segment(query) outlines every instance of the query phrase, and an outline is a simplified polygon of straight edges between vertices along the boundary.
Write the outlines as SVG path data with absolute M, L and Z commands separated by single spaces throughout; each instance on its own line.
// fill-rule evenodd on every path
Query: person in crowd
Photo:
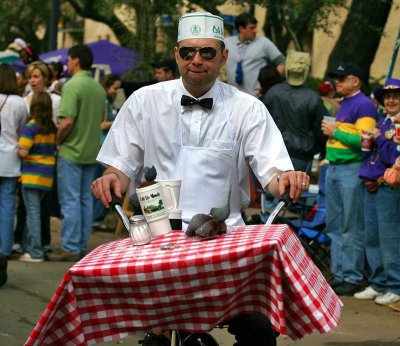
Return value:
M 29 113 L 30 111 L 30 107 L 33 96 L 37 92 L 45 91 L 48 92 L 51 98 L 53 122 L 56 126 L 58 122 L 59 104 L 60 106 L 61 96 L 55 92 L 51 92 L 48 88 L 50 75 L 50 71 L 46 64 L 40 61 L 36 61 L 27 66 L 26 74 L 31 91 L 25 98 L 26 106 Z M 57 204 L 57 195 L 55 191 L 47 191 L 43 192 L 43 198 L 41 198 L 41 209 L 42 244 L 46 252 L 51 250 L 51 239 L 50 218 L 54 204 Z M 22 242 L 25 229 L 26 217 L 26 213 L 22 191 L 21 183 L 18 183 L 18 190 L 17 221 L 15 226 L 13 252 L 19 254 L 23 252 Z M 53 189 L 57 189 L 55 185 Z
M 86 45 L 76 45 L 68 50 L 68 70 L 72 78 L 63 85 L 59 114 L 60 118 L 56 138 L 56 142 L 59 148 L 57 163 L 57 186 L 62 218 L 61 231 L 61 249 L 46 254 L 48 261 L 77 261 L 85 254 L 91 231 L 93 216 L 93 201 L 90 189 L 91 183 L 95 177 L 97 167 L 96 158 L 100 145 L 100 125 L 104 116 L 106 94 L 103 87 L 92 78 L 89 71 L 93 61 L 93 55 L 91 49 Z
M 45 91 L 35 91 L 30 103 L 30 117 L 28 122 L 23 128 L 19 140 L 19 146 L 18 155 L 22 158 L 21 177 L 22 194 L 26 211 L 26 230 L 27 232 L 23 246 L 26 252 L 19 257 L 19 261 L 32 262 L 42 262 L 44 259 L 44 255 L 42 243 L 42 228 L 41 221 L 42 217 L 41 208 L 41 201 L 46 197 L 45 193 L 52 190 L 55 171 L 55 160 L 56 150 L 55 141 L 56 127 L 53 121 L 52 108 L 52 101 L 49 94 Z
M 18 88 L 18 95 L 22 97 L 23 97 L 27 96 L 27 92 L 26 88 L 28 84 L 28 81 L 25 75 L 25 73 L 17 72 L 16 71 L 16 76 Z
M 285 57 L 269 38 L 257 36 L 257 21 L 255 17 L 248 13 L 243 13 L 235 18 L 235 27 L 238 34 L 225 39 L 225 45 L 229 52 L 229 55 L 226 66 L 227 79 L 228 83 L 235 86 L 241 90 L 252 95 L 256 95 L 258 86 L 257 79 L 261 68 L 271 63 L 275 66 L 279 73 L 283 75 L 285 68 Z
M 158 172 L 157 179 L 178 179 L 182 181 L 179 207 L 182 211 L 182 219 L 188 221 L 196 214 L 209 212 L 212 207 L 225 204 L 231 190 L 229 225 L 244 225 L 241 212 L 249 203 L 249 180 L 247 160 L 264 188 L 276 195 L 282 196 L 287 188 L 295 201 L 309 185 L 309 177 L 305 172 L 294 171 L 281 135 L 262 102 L 230 85 L 220 82 L 217 78 L 228 57 L 228 50 L 224 47 L 223 18 L 207 13 L 195 13 L 182 16 L 179 22 L 178 39 L 174 52 L 181 78 L 144 87 L 133 93 L 119 112 L 101 149 L 97 159 L 108 166 L 102 177 L 93 182 L 92 190 L 96 198 L 100 199 L 106 207 L 110 207 L 111 191 L 120 199 L 130 183 L 133 192 L 138 181 L 142 180 L 144 166 L 154 166 Z M 239 315 L 229 322 L 229 332 L 236 335 L 237 345 L 276 345 L 276 339 L 269 320 L 262 314 Z
M 26 72 L 27 79 L 32 91 L 31 93 L 27 95 L 25 99 L 27 104 L 28 110 L 30 105 L 34 92 L 41 91 L 47 91 L 51 97 L 52 103 L 52 107 L 53 121 L 57 126 L 58 122 L 59 108 L 60 107 L 61 97 L 57 92 L 52 91 L 49 89 L 51 74 L 49 67 L 44 63 L 40 61 L 35 61 L 28 66 Z
M 335 117 L 337 113 L 339 107 L 339 103 L 336 97 L 336 92 L 334 88 L 334 87 L 330 81 L 323 81 L 319 86 L 319 94 L 321 97 L 323 101 L 324 105 L 328 112 L 328 116 Z
M 20 159 L 18 155 L 18 140 L 20 132 L 26 121 L 28 114 L 24 101 L 18 94 L 18 89 L 15 72 L 10 64 L 0 64 L 0 160 L 2 163 L 0 166 L 0 253 L 6 256 L 10 256 L 13 244 L 13 227 L 15 211 L 17 182 L 20 175 Z
M 28 65 L 33 62 L 39 60 L 39 57 L 34 48 L 30 45 L 26 45 L 26 47 L 22 48 L 19 52 L 21 61 L 26 65 Z
M 174 60 L 170 59 L 166 59 L 162 60 L 157 63 L 153 64 L 154 69 L 155 69 L 154 73 L 154 77 L 157 83 L 158 82 L 166 81 L 170 80 L 175 79 L 176 63 Z
M 260 85 L 260 94 L 261 94 L 260 98 L 262 101 L 265 97 L 268 91 L 275 85 L 284 81 L 284 79 L 280 73 L 278 72 L 274 66 L 267 65 L 260 69 L 260 71 L 258 77 L 258 81 Z
M 100 144 L 102 145 L 107 134 L 115 118 L 117 113 L 113 106 L 113 101 L 115 100 L 118 91 L 121 87 L 121 78 L 116 74 L 109 74 L 104 77 L 101 83 L 106 92 L 107 96 L 105 103 L 105 114 L 103 120 L 101 124 L 101 135 Z M 102 223 L 106 215 L 106 209 L 103 204 L 99 201 L 93 197 L 93 221 L 92 228 L 106 229 L 107 227 Z M 96 178 L 101 176 L 105 169 L 105 168 L 102 164 L 98 164 Z
M 364 275 L 365 262 L 364 249 L 364 233 L 363 188 L 362 183 L 358 176 L 362 159 L 360 151 L 361 147 L 361 133 L 372 129 L 376 124 L 377 114 L 373 101 L 361 92 L 364 74 L 358 65 L 351 63 L 347 63 L 339 66 L 327 76 L 334 79 L 336 91 L 343 98 L 336 116 L 336 123 L 322 120 L 322 132 L 328 136 L 326 158 L 330 163 L 327 170 L 325 183 L 326 203 L 326 226 L 327 234 L 331 240 L 331 271 L 333 276 L 329 283 L 338 295 L 352 295 L 360 290 Z
M 400 301 L 400 238 L 398 233 L 400 222 L 400 191 L 385 184 L 383 177 L 385 170 L 393 165 L 400 154 L 397 150 L 397 145 L 393 140 L 395 132 L 394 117 L 400 114 L 400 79 L 388 79 L 383 87 L 374 90 L 375 99 L 385 107 L 385 117 L 379 121 L 376 127 L 371 130 L 364 132 L 372 136 L 373 140 L 372 148 L 365 148 L 362 152 L 364 160 L 360 169 L 360 177 L 363 181 L 365 186 L 364 196 L 365 242 L 365 253 L 371 272 L 368 280 L 369 286 L 362 291 L 354 294 L 356 299 L 373 299 L 377 304 L 386 305 Z
M 66 79 L 67 78 L 63 77 L 63 72 L 64 68 L 62 63 L 60 62 L 53 62 L 48 65 L 50 72 L 50 76 L 49 80 L 50 84 L 49 89 L 51 92 L 55 92 L 59 94 L 61 94 L 61 89 L 63 84 L 65 83 Z
M 315 154 L 320 153 L 322 158 L 325 156 L 326 141 L 327 137 L 321 132 L 321 124 L 323 117 L 328 114 L 319 95 L 311 89 L 304 85 L 309 73 L 311 62 L 309 53 L 292 51 L 288 53 L 286 61 L 286 80 L 273 86 L 266 95 L 261 98 L 269 111 L 282 134 L 286 146 L 295 169 L 311 173 L 312 162 Z

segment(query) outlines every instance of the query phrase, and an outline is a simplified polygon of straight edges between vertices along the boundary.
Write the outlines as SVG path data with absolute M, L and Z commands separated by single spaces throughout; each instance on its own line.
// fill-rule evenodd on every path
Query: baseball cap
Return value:
M 385 94 L 391 92 L 393 92 L 400 93 L 400 80 L 398 79 L 387 79 L 384 86 L 382 87 L 377 87 L 373 89 L 373 94 L 376 100 L 382 105 L 383 105 L 383 99 Z
M 171 59 L 163 59 L 156 63 L 153 63 L 152 66 L 154 68 L 162 68 L 166 71 L 172 71 L 174 74 L 176 69 L 176 64 L 175 60 Z
M 351 75 L 358 77 L 360 80 L 364 82 L 365 75 L 361 68 L 357 65 L 353 63 L 346 63 L 339 65 L 335 70 L 328 73 L 328 77 L 333 79 L 338 78 L 342 78 L 346 76 Z
M 211 38 L 219 40 L 224 42 L 224 30 L 223 19 L 220 17 L 207 12 L 195 12 L 184 15 L 180 18 L 178 26 L 178 34 L 177 43 L 185 39 L 200 38 Z
M 325 95 L 331 91 L 333 90 L 333 88 L 332 84 L 328 81 L 323 81 L 319 86 L 319 91 L 320 95 Z

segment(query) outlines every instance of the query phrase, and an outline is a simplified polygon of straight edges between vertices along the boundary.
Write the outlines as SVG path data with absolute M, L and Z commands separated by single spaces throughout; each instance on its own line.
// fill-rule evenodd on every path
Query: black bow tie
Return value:
M 182 95 L 181 101 L 181 105 L 184 106 L 191 106 L 195 104 L 198 104 L 204 108 L 211 110 L 212 108 L 213 103 L 213 99 L 211 98 L 206 98 L 197 100 L 197 99 L 190 97 L 186 95 Z

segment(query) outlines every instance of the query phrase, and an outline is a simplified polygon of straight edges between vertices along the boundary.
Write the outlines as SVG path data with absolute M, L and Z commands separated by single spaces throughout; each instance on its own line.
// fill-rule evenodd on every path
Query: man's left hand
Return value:
M 283 197 L 287 188 L 289 188 L 289 195 L 292 201 L 295 203 L 304 191 L 308 190 L 310 183 L 310 178 L 307 173 L 300 171 L 290 171 L 284 172 L 279 174 L 278 189 L 279 196 Z

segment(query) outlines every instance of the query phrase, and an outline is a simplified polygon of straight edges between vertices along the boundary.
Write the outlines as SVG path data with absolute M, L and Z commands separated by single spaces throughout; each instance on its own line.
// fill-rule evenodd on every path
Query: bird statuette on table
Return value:
M 231 190 L 229 190 L 226 206 L 215 208 L 217 207 L 211 208 L 211 209 L 209 214 L 197 214 L 193 216 L 190 222 L 186 231 L 186 235 L 191 237 L 195 236 L 203 238 L 213 237 L 217 235 L 224 234 L 227 232 L 227 227 L 224 221 L 230 216 L 230 202 Z
M 141 183 L 139 187 L 142 188 L 151 185 L 155 184 L 156 182 L 155 180 L 157 176 L 157 171 L 155 167 L 154 166 L 150 167 L 146 166 L 144 168 L 144 175 L 145 181 Z

